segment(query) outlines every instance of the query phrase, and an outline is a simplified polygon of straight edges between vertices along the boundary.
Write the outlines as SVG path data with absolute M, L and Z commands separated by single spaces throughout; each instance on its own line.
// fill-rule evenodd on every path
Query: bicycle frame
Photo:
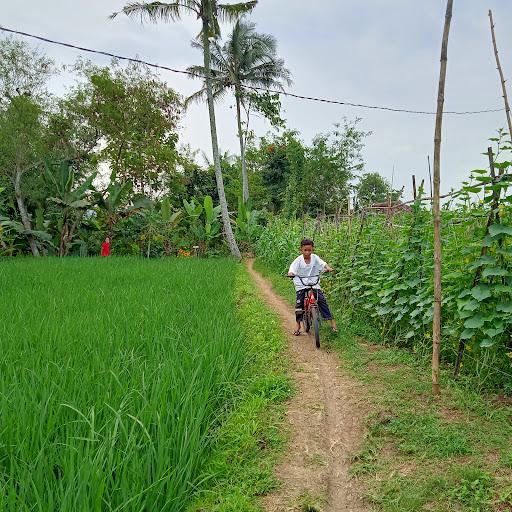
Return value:
M 317 308 L 318 307 L 315 294 L 313 288 L 309 288 L 306 293 L 304 299 L 304 310 L 306 311 L 313 307 Z
M 302 284 L 302 285 L 306 287 L 306 293 L 304 297 L 303 310 L 306 315 L 311 308 L 318 308 L 317 302 L 317 298 L 314 290 L 314 286 L 318 284 L 320 279 L 320 275 L 306 277 L 306 278 L 297 275 L 293 277 L 298 277 Z M 316 282 L 312 283 L 307 283 L 309 284 L 304 283 L 304 279 L 311 279 L 316 278 Z

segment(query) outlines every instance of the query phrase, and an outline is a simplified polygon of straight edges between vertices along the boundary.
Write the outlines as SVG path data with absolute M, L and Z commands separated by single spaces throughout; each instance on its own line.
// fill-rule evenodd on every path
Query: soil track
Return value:
M 287 413 L 292 429 L 292 438 L 284 458 L 277 469 L 277 475 L 283 484 L 280 490 L 263 498 L 263 506 L 269 512 L 285 512 L 305 510 L 308 503 L 317 505 L 307 510 L 317 510 L 325 512 L 367 511 L 354 480 L 349 476 L 350 458 L 360 447 L 363 436 L 362 421 L 365 415 L 360 386 L 357 382 L 341 374 L 338 355 L 316 349 L 313 337 L 304 334 L 297 338 L 291 334 L 295 325 L 293 308 L 273 291 L 269 283 L 253 269 L 253 262 L 249 259 L 247 266 L 263 297 L 269 305 L 281 318 L 283 327 L 288 334 L 288 354 L 292 361 L 292 374 L 298 393 L 289 401 Z

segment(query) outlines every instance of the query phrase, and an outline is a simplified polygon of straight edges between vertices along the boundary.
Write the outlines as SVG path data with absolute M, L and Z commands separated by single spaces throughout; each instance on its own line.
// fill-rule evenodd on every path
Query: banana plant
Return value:
M 221 211 L 221 205 L 214 207 L 212 197 L 208 195 L 204 199 L 205 225 L 204 224 L 206 239 L 211 240 L 217 236 L 220 232 L 220 225 L 219 218 Z
M 112 240 L 113 230 L 115 225 L 122 216 L 134 211 L 138 208 L 142 207 L 142 201 L 140 206 L 137 204 L 129 208 L 126 206 L 129 197 L 133 190 L 133 184 L 131 181 L 121 182 L 117 181 L 115 171 L 112 171 L 108 187 L 102 192 L 96 193 L 96 200 L 98 207 L 102 210 L 105 215 L 105 220 L 108 231 L 108 235 Z
M 185 199 L 183 201 L 186 214 L 189 221 L 189 228 L 190 234 L 193 238 L 195 243 L 198 243 L 201 254 L 205 251 L 210 243 L 220 235 L 221 227 L 219 219 L 221 212 L 221 206 L 213 206 L 213 199 L 209 196 L 205 196 L 202 206 L 194 197 L 190 202 Z
M 244 202 L 241 196 L 239 197 L 238 206 L 238 210 L 236 220 L 237 233 L 239 241 L 244 245 L 246 249 L 249 249 L 251 245 L 258 237 L 263 227 L 258 224 L 258 211 L 254 210 L 253 211 L 251 198 Z
M 92 203 L 87 197 L 89 192 L 93 190 L 92 183 L 97 173 L 93 173 L 80 185 L 76 187 L 75 173 L 71 165 L 65 161 L 58 163 L 45 161 L 45 179 L 52 189 L 55 196 L 47 199 L 60 208 L 62 217 L 59 221 L 60 233 L 60 238 L 58 252 L 59 256 L 64 256 L 68 254 L 71 242 L 74 236 L 76 229 L 80 223 L 86 210 Z
M 182 219 L 183 211 L 172 212 L 169 198 L 165 197 L 161 202 L 151 201 L 150 207 L 144 208 L 141 213 L 144 222 L 144 226 L 140 236 L 140 243 L 147 243 L 145 250 L 148 259 L 151 253 L 151 245 L 153 241 L 159 241 L 163 242 L 164 252 L 168 257 L 171 253 L 172 239 L 177 235 L 177 227 Z
M 21 253 L 24 247 L 17 241 L 21 238 L 26 238 L 27 236 L 31 236 L 39 240 L 40 243 L 52 247 L 54 245 L 51 243 L 52 237 L 48 232 L 40 230 L 27 230 L 21 222 L 12 220 L 7 217 L 0 216 L 0 254 L 2 255 L 11 256 L 17 253 Z
M 183 203 L 187 216 L 193 221 L 197 221 L 199 218 L 203 210 L 203 206 L 197 202 L 197 201 L 193 196 L 190 202 L 183 198 Z

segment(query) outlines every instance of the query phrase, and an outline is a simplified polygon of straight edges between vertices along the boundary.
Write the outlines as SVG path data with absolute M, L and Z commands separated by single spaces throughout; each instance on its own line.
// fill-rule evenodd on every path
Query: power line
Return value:
M 41 36 L 0 26 L 0 31 L 35 39 L 48 43 L 62 46 L 85 52 L 102 55 L 120 60 L 128 61 L 146 65 L 153 68 L 160 69 L 197 78 L 206 78 L 206 77 L 189 71 L 172 68 L 168 66 L 155 64 L 141 59 L 127 57 L 104 51 L 92 49 L 65 42 L 54 40 Z M 281 90 L 269 89 L 261 87 L 243 85 L 243 88 L 272 93 L 303 100 L 361 108 L 394 112 L 422 115 L 436 115 L 436 112 L 417 110 L 413 110 L 381 106 L 355 103 L 346 101 L 342 101 L 310 96 L 301 95 Z M 503 108 L 497 109 L 489 109 L 474 111 L 444 111 L 444 114 L 463 115 L 470 115 L 487 113 L 502 112 Z

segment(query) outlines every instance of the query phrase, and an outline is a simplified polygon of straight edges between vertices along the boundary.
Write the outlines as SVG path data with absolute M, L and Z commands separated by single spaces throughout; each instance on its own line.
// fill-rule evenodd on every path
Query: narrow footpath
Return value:
M 287 512 L 303 510 L 316 510 L 323 512 L 357 512 L 366 510 L 358 489 L 349 473 L 351 456 L 360 448 L 363 438 L 364 405 L 360 399 L 360 384 L 339 372 L 339 355 L 316 349 L 313 337 L 303 334 L 298 338 L 291 334 L 294 329 L 294 308 L 272 290 L 271 285 L 253 269 L 253 263 L 250 259 L 246 264 L 262 296 L 271 308 L 281 317 L 283 329 L 288 333 L 288 354 L 292 362 L 292 374 L 297 392 L 288 404 L 287 414 L 292 430 L 292 436 L 284 457 L 277 469 L 277 475 L 283 484 L 279 490 L 264 497 L 263 506 L 269 512 Z

